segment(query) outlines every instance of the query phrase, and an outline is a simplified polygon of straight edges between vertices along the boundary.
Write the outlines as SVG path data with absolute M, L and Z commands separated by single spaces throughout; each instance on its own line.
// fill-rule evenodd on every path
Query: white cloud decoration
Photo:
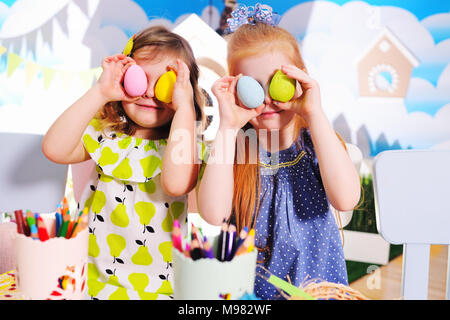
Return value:
M 295 35 L 300 42 L 300 47 L 309 72 L 320 83 L 324 109 L 331 121 L 343 115 L 352 133 L 352 143 L 357 141 L 356 133 L 364 126 L 374 144 L 380 136 L 384 136 L 389 144 L 399 143 L 401 147 L 426 148 L 450 139 L 450 43 L 450 39 L 442 39 L 436 44 L 432 33 L 438 30 L 450 30 L 448 26 L 448 14 L 431 16 L 420 22 L 411 12 L 401 8 L 389 6 L 372 6 L 364 2 L 356 1 L 340 6 L 330 2 L 320 1 L 303 3 L 293 7 L 283 15 L 280 25 Z M 411 80 L 408 93 L 405 100 L 389 101 L 380 99 L 372 101 L 358 98 L 358 72 L 356 63 L 361 55 L 382 30 L 387 26 L 409 50 L 416 56 L 420 63 Z

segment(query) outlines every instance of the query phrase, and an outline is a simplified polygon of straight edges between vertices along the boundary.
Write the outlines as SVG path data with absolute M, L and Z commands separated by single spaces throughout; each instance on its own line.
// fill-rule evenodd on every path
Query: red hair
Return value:
M 289 32 L 284 29 L 278 27 L 274 27 L 263 23 L 257 23 L 254 25 L 247 24 L 242 26 L 228 38 L 228 55 L 227 59 L 230 75 L 236 75 L 236 67 L 239 61 L 246 58 L 273 51 L 281 51 L 299 68 L 307 72 L 305 65 L 301 56 L 297 41 Z M 237 229 L 240 230 L 245 226 L 252 228 L 256 219 L 252 219 L 254 213 L 257 214 L 259 210 L 259 192 L 260 188 L 259 165 L 259 160 L 255 164 L 248 161 L 244 163 L 238 163 L 235 158 L 234 171 L 234 183 L 233 208 L 236 218 Z M 258 151 L 250 149 L 249 141 L 241 136 L 238 140 L 236 154 L 248 154 L 247 159 L 252 159 L 251 153 L 256 151 L 256 159 L 258 160 Z M 295 115 L 295 130 L 297 138 L 301 128 L 306 127 L 306 123 L 299 115 Z M 251 125 L 247 123 L 243 130 L 251 129 Z

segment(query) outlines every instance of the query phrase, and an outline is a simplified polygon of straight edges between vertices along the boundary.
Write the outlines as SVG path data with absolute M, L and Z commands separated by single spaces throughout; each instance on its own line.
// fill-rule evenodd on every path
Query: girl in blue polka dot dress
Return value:
M 340 211 L 352 210 L 360 199 L 360 183 L 359 176 L 342 142 L 336 134 L 322 109 L 319 84 L 308 75 L 295 38 L 284 29 L 262 22 L 241 25 L 228 39 L 228 63 L 230 76 L 223 77 L 214 84 L 212 90 L 219 103 L 220 123 L 199 188 L 198 200 L 199 210 L 203 218 L 211 224 L 220 225 L 225 218 L 233 221 L 240 231 L 244 226 L 256 229 L 255 243 L 258 248 L 258 262 L 262 268 L 257 268 L 257 273 L 268 272 L 291 282 L 296 286 L 309 279 L 339 283 L 348 285 L 347 275 L 343 249 L 338 227 L 331 210 L 331 206 Z M 255 109 L 246 108 L 237 97 L 236 86 L 241 75 L 250 76 L 261 84 L 265 92 L 264 102 Z M 296 93 L 289 102 L 274 101 L 267 88 L 278 69 L 296 82 Z M 256 276 L 254 294 L 263 299 L 282 299 L 280 292 L 262 277 Z

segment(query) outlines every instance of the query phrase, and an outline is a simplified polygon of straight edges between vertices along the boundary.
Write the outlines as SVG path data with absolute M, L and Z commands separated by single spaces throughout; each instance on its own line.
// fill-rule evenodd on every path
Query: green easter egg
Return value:
M 269 93 L 272 99 L 277 101 L 284 102 L 291 100 L 295 93 L 296 85 L 295 80 L 290 78 L 280 70 L 278 70 L 273 77 L 271 81 L 269 89 Z

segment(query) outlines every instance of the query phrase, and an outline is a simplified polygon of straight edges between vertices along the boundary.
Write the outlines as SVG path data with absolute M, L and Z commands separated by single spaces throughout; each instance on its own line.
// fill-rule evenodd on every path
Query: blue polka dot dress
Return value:
M 258 253 L 258 263 L 265 268 L 257 268 L 257 273 L 266 276 L 273 274 L 285 280 L 289 278 L 292 284 L 298 286 L 306 280 L 315 279 L 348 285 L 347 274 L 341 239 L 338 227 L 328 201 L 321 179 L 317 160 L 308 130 L 302 129 L 298 140 L 289 148 L 272 154 L 264 150 L 260 150 L 261 195 L 259 212 L 255 221 L 256 236 L 255 243 L 258 248 L 266 248 Z M 262 299 L 284 299 L 277 288 L 268 282 L 263 277 L 257 276 L 255 280 L 255 294 Z M 270 273 L 264 274 L 268 269 Z

